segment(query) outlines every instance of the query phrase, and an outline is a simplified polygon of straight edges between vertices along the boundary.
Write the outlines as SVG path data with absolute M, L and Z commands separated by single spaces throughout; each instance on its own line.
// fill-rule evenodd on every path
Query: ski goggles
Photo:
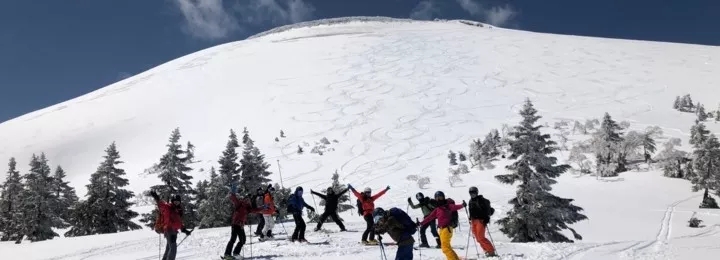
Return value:
M 377 224 L 382 217 L 383 216 L 378 216 L 380 215 L 376 216 L 373 218 L 373 222 Z

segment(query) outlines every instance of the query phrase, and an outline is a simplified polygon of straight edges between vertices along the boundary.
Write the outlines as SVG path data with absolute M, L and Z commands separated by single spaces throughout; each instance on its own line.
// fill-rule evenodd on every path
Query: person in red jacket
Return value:
M 441 250 L 442 250 L 448 260 L 459 260 L 458 256 L 451 246 L 451 242 L 453 229 L 450 225 L 452 220 L 452 212 L 457 211 L 467 206 L 467 204 L 464 200 L 462 204 L 452 204 L 447 201 L 443 192 L 441 191 L 437 191 L 434 196 L 436 201 L 436 208 L 427 216 L 424 219 L 421 223 L 417 223 L 418 226 L 423 226 L 437 219 L 438 223 L 438 229 L 440 237 Z
M 261 209 L 252 207 L 252 203 L 248 197 L 244 197 L 240 199 L 237 198 L 237 186 L 232 184 L 229 195 L 230 199 L 234 206 L 234 211 L 232 216 L 231 233 L 231 237 L 226 247 L 223 259 L 233 259 L 240 254 L 242 248 L 246 242 L 246 235 L 244 230 L 244 226 L 247 221 L 247 217 L 249 213 L 256 213 L 261 211 Z M 237 237 L 239 240 L 233 251 L 233 246 L 235 243 Z M 232 249 L 232 255 L 230 254 Z
M 186 229 L 182 222 L 183 209 L 181 203 L 181 196 L 176 194 L 176 195 L 171 196 L 171 202 L 169 203 L 161 200 L 155 191 L 151 191 L 150 194 L 156 201 L 160 214 L 157 221 L 161 222 L 160 226 L 155 228 L 160 230 L 164 235 L 167 242 L 165 251 L 162 260 L 175 260 L 177 249 L 177 238 L 178 230 L 180 230 L 188 236 L 192 233 Z
M 357 192 L 352 186 L 353 185 L 348 184 L 348 187 L 353 193 L 360 201 L 362 206 L 364 219 L 366 222 L 366 229 L 363 234 L 361 240 L 362 244 L 375 244 L 379 243 L 375 240 L 374 223 L 372 214 L 375 209 L 374 201 L 386 193 L 390 188 L 388 185 L 385 189 L 374 195 L 371 195 L 371 190 L 369 187 L 365 188 L 362 194 Z

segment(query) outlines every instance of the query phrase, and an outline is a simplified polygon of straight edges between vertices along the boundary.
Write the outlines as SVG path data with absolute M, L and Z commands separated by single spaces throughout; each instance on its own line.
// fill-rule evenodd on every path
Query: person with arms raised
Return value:
M 362 194 L 356 191 L 352 186 L 353 185 L 348 184 L 348 187 L 358 199 L 362 206 L 363 213 L 363 217 L 366 222 L 366 229 L 363 234 L 360 242 L 367 245 L 372 244 L 376 245 L 378 243 L 375 239 L 374 232 L 374 224 L 372 214 L 375 208 L 374 201 L 386 193 L 390 188 L 388 185 L 385 189 L 374 195 L 371 194 L 372 190 L 368 187 L 365 188 Z

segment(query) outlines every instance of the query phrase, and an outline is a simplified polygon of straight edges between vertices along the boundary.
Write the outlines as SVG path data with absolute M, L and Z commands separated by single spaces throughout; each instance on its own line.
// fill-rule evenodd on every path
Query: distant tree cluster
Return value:
M 15 158 L 11 158 L 8 164 L 7 178 L 0 188 L 0 240 L 18 243 L 25 239 L 33 242 L 47 240 L 59 236 L 54 229 L 68 229 L 63 236 L 70 237 L 112 233 L 141 229 L 143 227 L 131 220 L 140 214 L 129 209 L 136 203 L 132 201 L 136 194 L 124 188 L 129 185 L 117 145 L 113 143 L 109 145 L 95 173 L 91 174 L 85 197 L 81 201 L 74 190 L 65 179 L 66 171 L 58 165 L 53 172 L 44 153 L 31 156 L 29 172 L 22 174 L 18 171 Z M 237 184 L 241 193 L 247 194 L 270 184 L 270 165 L 264 162 L 264 156 L 255 145 L 245 127 L 242 138 L 243 150 L 241 155 L 235 150 L 241 147 L 235 132 L 231 130 L 227 146 L 218 160 L 219 168 L 211 167 L 209 180 L 201 180 L 193 188 L 192 179 L 195 146 L 189 141 L 183 146 L 180 142 L 181 135 L 179 129 L 174 129 L 167 145 L 167 151 L 156 164 L 145 171 L 156 175 L 163 183 L 150 187 L 164 199 L 168 199 L 172 195 L 180 195 L 184 206 L 183 222 L 189 229 L 229 226 L 232 213 L 232 205 L 228 199 L 230 184 Z M 291 191 L 276 184 L 276 190 L 274 194 L 280 219 L 286 218 L 285 204 Z M 157 208 L 151 212 L 143 215 L 139 221 L 152 228 L 157 215 Z M 135 201 L 144 201 L 136 197 Z
M 691 96 L 687 94 L 681 97 L 677 95 L 673 105 L 673 108 L 679 111 L 685 112 L 692 113 L 696 114 L 697 120 L 701 121 L 705 121 L 714 117 L 716 122 L 720 120 L 720 108 L 714 112 L 706 112 L 704 105 L 698 102 L 697 103 L 693 103 Z
M 480 170 L 491 169 L 495 168 L 493 162 L 497 161 L 502 152 L 505 141 L 501 138 L 498 129 L 493 129 L 485 136 L 484 140 L 476 139 L 472 141 L 467 158 L 469 160 L 471 168 L 476 168 Z M 451 157 L 451 166 L 453 162 Z M 466 157 L 464 153 L 462 157 Z

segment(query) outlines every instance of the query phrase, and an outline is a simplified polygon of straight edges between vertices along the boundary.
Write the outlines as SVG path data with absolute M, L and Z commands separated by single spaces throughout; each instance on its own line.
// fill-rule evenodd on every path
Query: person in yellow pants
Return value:
M 441 242 L 441 249 L 448 260 L 459 260 L 458 256 L 451 246 L 451 242 L 453 231 L 451 224 L 453 211 L 457 211 L 467 206 L 465 201 L 461 204 L 456 204 L 451 200 L 446 200 L 443 191 L 437 191 L 434 196 L 437 203 L 437 206 L 432 213 L 425 217 L 421 223 L 418 223 L 419 226 L 425 225 L 431 221 L 438 220 L 439 235 Z

